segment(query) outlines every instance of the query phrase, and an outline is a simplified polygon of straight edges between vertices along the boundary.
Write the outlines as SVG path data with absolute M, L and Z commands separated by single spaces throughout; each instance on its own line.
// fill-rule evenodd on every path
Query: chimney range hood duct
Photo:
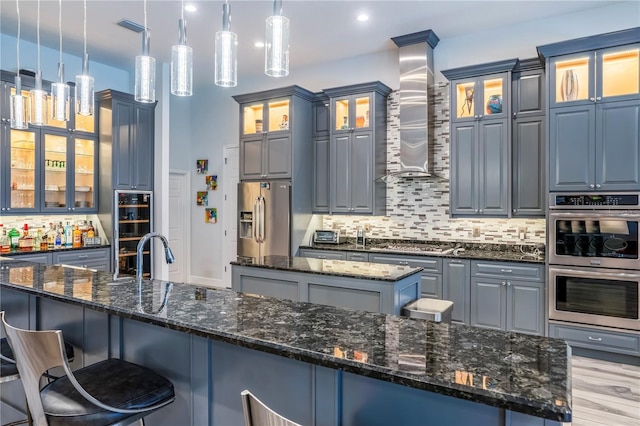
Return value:
M 428 118 L 433 115 L 433 111 L 429 112 L 428 93 L 429 87 L 433 87 L 434 82 L 433 51 L 440 40 L 433 31 L 427 30 L 420 32 L 392 38 L 393 42 L 399 47 L 400 95 L 399 107 L 400 113 L 400 171 L 390 173 L 386 177 L 428 177 L 432 175 L 430 171 L 430 158 L 433 158 L 433 148 L 429 142 Z

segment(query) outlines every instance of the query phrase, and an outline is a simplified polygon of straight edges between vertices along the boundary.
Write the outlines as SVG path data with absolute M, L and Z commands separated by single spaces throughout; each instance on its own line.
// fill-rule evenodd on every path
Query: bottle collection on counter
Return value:
M 61 220 L 57 225 L 50 221 L 48 230 L 44 224 L 40 229 L 30 228 L 26 222 L 22 228 L 22 233 L 14 227 L 8 230 L 0 223 L 0 253 L 8 253 L 15 250 L 22 251 L 39 251 L 52 250 L 64 248 L 78 248 L 86 246 L 97 245 L 101 244 L 101 239 L 98 235 L 98 231 L 94 226 L 92 220 L 79 220 L 72 225 L 69 220 L 64 227 Z

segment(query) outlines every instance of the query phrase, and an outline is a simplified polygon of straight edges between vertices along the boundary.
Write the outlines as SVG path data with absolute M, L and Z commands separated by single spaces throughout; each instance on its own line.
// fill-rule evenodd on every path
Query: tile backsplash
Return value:
M 438 177 L 426 178 L 391 178 L 387 184 L 387 216 L 323 215 L 323 228 L 328 229 L 337 228 L 346 230 L 348 236 L 353 238 L 358 227 L 369 227 L 368 238 L 378 238 L 513 244 L 537 244 L 545 242 L 546 221 L 542 219 L 521 219 L 473 218 L 455 219 L 449 217 L 449 168 L 450 164 L 449 151 L 449 83 L 438 83 L 430 88 L 429 101 L 433 106 L 429 111 L 435 111 L 434 117 L 429 117 L 429 140 L 433 144 L 432 173 Z M 388 98 L 387 157 L 389 172 L 400 171 L 399 92 L 393 91 Z M 527 228 L 526 239 L 521 241 L 518 234 L 518 228 Z

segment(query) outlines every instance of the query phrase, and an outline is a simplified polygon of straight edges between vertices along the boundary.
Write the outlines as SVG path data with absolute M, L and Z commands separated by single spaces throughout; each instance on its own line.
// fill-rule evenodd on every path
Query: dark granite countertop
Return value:
M 382 239 L 368 240 L 364 248 L 356 246 L 355 241 L 348 238 L 344 244 L 315 244 L 300 246 L 301 249 L 327 250 L 369 253 L 430 257 L 456 258 L 465 259 L 533 263 L 544 265 L 545 261 L 544 249 L 540 250 L 536 246 L 522 245 L 462 243 L 437 241 L 403 240 L 396 240 Z M 426 254 L 420 251 L 388 250 L 384 248 L 388 244 L 434 245 L 446 248 L 457 248 L 462 249 L 449 254 Z
M 343 277 L 395 282 L 400 280 L 406 277 L 422 271 L 422 268 L 405 266 L 363 262 L 321 259 L 299 257 L 277 256 L 272 255 L 244 260 L 232 261 L 232 265 L 255 267 L 285 271 L 294 272 L 310 273 Z
M 25 255 L 53 253 L 73 251 L 79 250 L 92 249 L 107 248 L 112 247 L 108 244 L 102 244 L 100 245 L 96 245 L 77 247 L 64 246 L 60 248 L 48 250 L 40 250 L 22 251 L 18 249 L 12 249 L 8 252 L 0 254 L 3 256 L 8 256 L 12 257 L 14 256 Z
M 101 311 L 318 365 L 342 370 L 398 384 L 558 421 L 571 421 L 570 349 L 563 340 L 479 328 L 461 325 L 436 323 L 422 320 L 244 294 L 224 289 L 206 289 L 187 284 L 172 284 L 156 280 L 143 282 L 139 285 L 134 281 L 122 281 L 114 283 L 111 274 L 53 266 L 46 266 L 12 259 L 0 261 L 0 285 L 45 297 L 85 306 Z M 167 305 L 160 309 L 165 292 Z

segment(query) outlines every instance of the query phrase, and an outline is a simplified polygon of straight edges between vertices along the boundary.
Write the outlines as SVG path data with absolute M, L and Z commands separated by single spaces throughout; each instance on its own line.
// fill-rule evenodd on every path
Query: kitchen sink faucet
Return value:
M 145 243 L 152 238 L 158 238 L 162 241 L 164 248 L 165 252 L 165 256 L 167 264 L 171 264 L 174 263 L 175 259 L 166 239 L 162 234 L 152 232 L 143 236 L 139 242 L 137 246 L 136 263 L 136 276 L 139 282 L 142 281 L 143 273 L 143 248 Z

